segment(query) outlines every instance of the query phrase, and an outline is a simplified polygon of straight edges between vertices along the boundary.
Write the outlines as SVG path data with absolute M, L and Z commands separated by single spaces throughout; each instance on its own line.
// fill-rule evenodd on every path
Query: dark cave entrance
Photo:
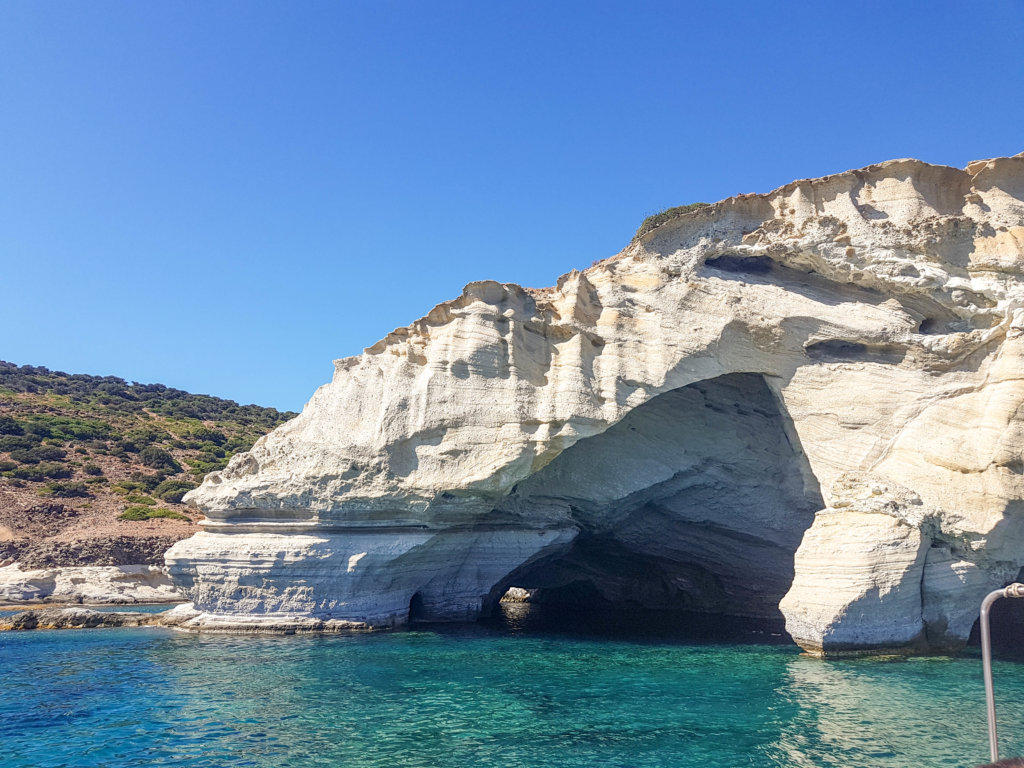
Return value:
M 529 591 L 519 599 L 535 604 L 587 611 L 680 611 L 782 623 L 778 604 L 793 580 L 793 555 L 822 502 L 819 489 L 790 423 L 764 378 L 757 374 L 730 374 L 664 393 L 641 405 L 602 434 L 580 441 L 518 487 L 498 509 L 514 512 L 540 506 L 559 509 L 580 525 L 580 534 L 565 552 L 519 568 L 496 586 L 490 597 L 495 604 L 511 585 Z
M 1024 662 L 1024 645 L 1019 641 L 1024 635 L 1024 600 L 1012 599 L 1002 599 L 996 601 L 992 607 L 989 619 L 990 627 L 991 649 L 994 658 L 1012 661 L 1020 663 Z M 980 617 L 973 622 L 967 643 L 969 647 L 980 648 Z M 1020 583 L 1024 580 L 1024 567 L 1012 581 Z
M 412 623 L 422 621 L 426 619 L 428 615 L 425 607 L 423 598 L 420 592 L 416 592 L 410 600 L 408 614 L 408 623 Z

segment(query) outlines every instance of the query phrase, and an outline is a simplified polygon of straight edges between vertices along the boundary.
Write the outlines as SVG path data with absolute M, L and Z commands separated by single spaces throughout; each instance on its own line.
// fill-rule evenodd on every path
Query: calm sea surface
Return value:
M 603 766 L 733 768 L 737 766 L 787 766 L 865 768 L 972 766 L 988 758 L 980 662 L 976 657 L 824 662 L 802 656 L 794 646 L 771 644 L 771 636 L 740 636 L 727 643 L 669 633 L 574 632 L 537 628 L 522 606 L 511 606 L 506 620 L 492 625 L 345 636 L 197 636 L 152 628 L 0 633 L 0 762 L 5 768 L 67 766 L 333 766 L 463 768 L 474 766 Z M 1023 751 L 1024 665 L 998 661 L 995 672 L 1005 755 Z

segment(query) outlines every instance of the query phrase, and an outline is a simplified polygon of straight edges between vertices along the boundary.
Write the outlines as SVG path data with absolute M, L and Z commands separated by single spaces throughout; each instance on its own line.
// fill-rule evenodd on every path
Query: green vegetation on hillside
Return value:
M 233 401 L 205 395 L 197 395 L 158 384 L 129 383 L 120 378 L 111 376 L 101 377 L 82 374 L 69 374 L 34 366 L 20 366 L 0 361 L 0 394 L 23 393 L 66 397 L 70 403 L 101 406 L 107 411 L 128 414 L 145 412 L 174 419 L 196 420 L 200 422 L 221 421 L 234 425 L 257 428 L 264 433 L 296 414 L 254 405 L 239 405 Z
M 187 491 L 196 486 L 206 473 L 222 469 L 234 454 L 248 450 L 258 438 L 296 414 L 178 390 L 159 385 L 132 384 L 120 378 L 67 374 L 42 367 L 20 366 L 0 361 L 0 477 L 6 484 L 44 498 L 105 500 L 127 510 L 120 518 L 134 520 L 158 517 L 184 517 L 173 508 Z
M 129 506 L 117 518 L 122 520 L 137 521 L 162 518 L 184 520 L 190 520 L 187 516 L 171 509 L 156 509 L 145 506 Z
M 702 202 L 695 202 L 687 205 L 666 208 L 645 218 L 638 229 L 634 237 L 639 238 L 666 222 L 677 217 L 709 206 L 710 204 Z

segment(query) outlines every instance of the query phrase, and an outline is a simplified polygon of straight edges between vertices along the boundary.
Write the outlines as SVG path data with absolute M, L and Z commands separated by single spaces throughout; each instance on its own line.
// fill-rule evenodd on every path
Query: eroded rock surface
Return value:
M 61 629 L 85 629 L 147 626 L 161 624 L 160 614 L 126 612 L 114 613 L 74 607 L 75 608 L 50 608 L 26 610 L 9 616 L 0 616 L 0 631 L 18 631 L 38 629 L 44 630 Z
M 803 647 L 823 653 L 890 648 L 949 648 L 965 640 L 983 591 L 1013 578 L 1024 563 L 1024 287 L 1024 154 L 953 169 L 905 159 L 786 186 L 766 195 L 742 195 L 673 219 L 634 241 L 621 253 L 542 290 L 482 281 L 354 357 L 337 361 L 334 379 L 316 392 L 300 416 L 275 430 L 188 496 L 208 517 L 204 530 L 166 553 L 171 574 L 194 602 L 193 628 L 329 622 L 393 627 L 412 619 L 470 619 L 489 609 L 511 585 L 529 590 L 534 599 L 692 609 L 767 618 L 782 608 L 790 632 Z
M 41 602 L 112 604 L 146 603 L 180 601 L 181 597 L 164 567 L 143 565 L 105 566 L 69 566 L 49 568 L 26 569 L 15 563 L 0 568 L 0 605 Z

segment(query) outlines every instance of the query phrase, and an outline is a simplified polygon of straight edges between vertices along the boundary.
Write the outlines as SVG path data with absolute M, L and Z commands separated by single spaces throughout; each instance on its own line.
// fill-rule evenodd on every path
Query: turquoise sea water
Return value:
M 637 637 L 533 630 L 514 616 L 497 625 L 340 636 L 241 636 L 193 635 L 152 628 L 4 633 L 0 638 L 0 759 L 7 768 L 71 766 L 396 766 L 441 768 L 479 766 L 598 766 L 734 768 L 739 765 L 863 768 L 974 766 L 988 758 L 980 664 L 976 657 L 824 662 L 803 656 L 793 646 L 738 642 L 712 643 L 662 634 Z M 1024 715 L 1024 666 L 1000 661 L 995 670 L 1005 755 L 1024 751 L 1024 737 L 1011 729 Z

